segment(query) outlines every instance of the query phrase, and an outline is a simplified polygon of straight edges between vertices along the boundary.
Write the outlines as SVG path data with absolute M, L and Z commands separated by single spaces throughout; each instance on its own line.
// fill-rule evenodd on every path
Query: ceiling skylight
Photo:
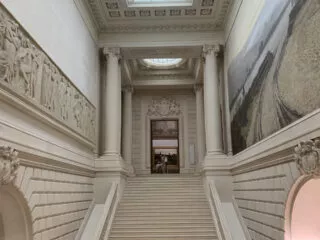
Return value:
M 164 7 L 181 6 L 192 6 L 193 2 L 193 0 L 127 0 L 128 6 L 129 7 Z
M 184 60 L 181 58 L 149 58 L 147 59 L 143 59 L 143 61 L 147 66 L 155 68 L 173 68 L 179 66 Z

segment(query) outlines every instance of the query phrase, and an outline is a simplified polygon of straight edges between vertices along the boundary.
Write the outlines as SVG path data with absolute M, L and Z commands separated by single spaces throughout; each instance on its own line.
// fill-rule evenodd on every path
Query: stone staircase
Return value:
M 208 240 L 218 240 L 209 205 L 205 195 L 202 183 L 199 177 L 192 176 L 172 175 L 154 175 L 146 177 L 134 177 L 129 179 L 122 198 L 113 221 L 109 240 Z

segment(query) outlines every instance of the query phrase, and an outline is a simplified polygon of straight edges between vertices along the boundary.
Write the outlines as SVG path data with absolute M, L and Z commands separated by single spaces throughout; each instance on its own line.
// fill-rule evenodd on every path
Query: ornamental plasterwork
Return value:
M 301 173 L 304 175 L 316 177 L 320 177 L 320 139 L 316 139 L 314 140 L 304 141 L 302 142 L 294 149 L 297 166 Z
M 4 146 L 0 146 L 0 188 L 2 184 L 3 185 L 8 184 L 13 181 L 17 173 L 17 172 L 19 165 L 18 152 L 14 149 L 10 147 Z
M 19 24 L 1 7 L 0 10 L 0 87 L 8 92 L 17 96 L 25 102 L 45 112 L 92 142 L 95 140 L 96 116 L 96 109 L 59 69 L 49 58 L 32 40 L 25 32 Z
M 146 7 L 128 7 L 127 0 L 81 0 L 85 1 L 90 10 L 89 10 L 98 23 L 100 32 L 161 32 L 194 31 L 210 31 L 221 30 L 223 29 L 228 9 L 232 0 L 193 0 L 192 6 L 180 6 Z M 180 22 L 183 18 L 183 24 Z
M 150 116 L 168 117 L 171 116 L 177 116 L 181 114 L 181 111 L 180 104 L 178 104 L 175 100 L 171 98 L 163 97 L 164 98 L 157 99 L 153 99 L 151 104 L 148 106 L 148 110 L 147 115 Z

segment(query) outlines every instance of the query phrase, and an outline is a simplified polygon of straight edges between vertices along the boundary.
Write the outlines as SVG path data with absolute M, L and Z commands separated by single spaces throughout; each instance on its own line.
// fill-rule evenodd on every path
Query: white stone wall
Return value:
M 33 232 L 34 240 L 44 239 L 42 240 L 53 239 L 74 239 L 88 209 L 93 197 L 93 181 L 91 177 L 88 177 L 39 168 L 20 166 L 14 184 L 21 192 L 27 202 L 32 218 Z
M 225 32 L 225 47 L 224 51 L 225 61 L 225 69 L 227 70 L 230 63 L 235 56 L 239 53 L 246 42 L 253 27 L 255 23 L 264 4 L 265 0 L 241 0 L 237 1 L 234 1 L 229 13 L 228 19 Z
M 290 162 L 241 174 L 239 174 L 234 176 L 233 185 L 233 192 L 241 214 L 250 234 L 252 239 L 257 240 L 284 240 L 285 220 L 284 218 L 287 198 L 292 186 L 300 175 L 295 162 Z
M 148 120 L 146 114 L 148 107 L 152 102 L 152 98 L 166 97 L 175 99 L 178 104 L 180 104 L 182 112 L 180 121 L 179 122 L 179 131 L 181 131 L 183 142 L 180 142 L 181 146 L 182 156 L 180 154 L 180 169 L 182 173 L 194 172 L 195 164 L 190 164 L 189 151 L 190 144 L 195 144 L 195 158 L 197 157 L 196 152 L 196 102 L 194 93 L 190 90 L 180 91 L 171 91 L 139 91 L 134 93 L 133 98 L 133 130 L 132 159 L 133 166 L 137 174 L 150 174 L 150 156 L 147 155 L 149 143 L 148 145 L 147 135 L 151 133 L 146 133 L 147 130 L 146 125 Z
M 16 0 L 3 0 L 1 2 L 52 59 L 88 99 L 97 107 L 98 101 L 99 65 L 98 49 L 87 28 L 73 0 L 30 0 L 26 1 Z

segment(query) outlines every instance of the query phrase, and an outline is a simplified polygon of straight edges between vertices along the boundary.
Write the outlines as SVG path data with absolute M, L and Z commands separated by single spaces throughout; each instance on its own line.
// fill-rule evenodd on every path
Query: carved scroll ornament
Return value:
M 26 102 L 46 112 L 63 123 L 88 139 L 94 142 L 96 124 L 95 120 L 96 116 L 96 109 L 74 86 L 38 46 L 36 46 L 15 20 L 5 12 L 4 8 L 0 4 L 0 87 L 18 96 Z
M 180 105 L 176 103 L 177 102 L 173 99 L 163 97 L 165 98 L 157 99 L 153 99 L 151 105 L 149 105 L 147 115 L 150 116 L 158 116 L 163 117 L 172 116 L 176 116 L 181 114 Z
M 295 149 L 294 148 L 296 161 L 298 168 L 303 175 L 307 175 L 315 177 L 320 177 L 320 157 L 319 159 L 320 153 L 320 139 L 316 139 L 314 140 L 305 141 L 301 142 Z
M 10 147 L 2 146 L 0 146 L 0 186 L 6 184 L 8 184 L 13 181 L 16 175 L 19 165 L 18 152 L 14 149 Z

